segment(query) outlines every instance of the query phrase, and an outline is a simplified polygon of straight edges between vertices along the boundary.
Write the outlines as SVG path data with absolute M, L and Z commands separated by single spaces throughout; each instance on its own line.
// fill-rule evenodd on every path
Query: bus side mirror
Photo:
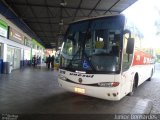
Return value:
M 127 54 L 133 54 L 135 41 L 134 38 L 128 38 L 127 46 L 126 51 Z

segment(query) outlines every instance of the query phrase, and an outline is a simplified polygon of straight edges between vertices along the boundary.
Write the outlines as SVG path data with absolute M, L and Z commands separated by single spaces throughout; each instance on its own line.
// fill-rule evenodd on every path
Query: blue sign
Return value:
M 84 59 L 83 64 L 83 68 L 85 69 L 89 68 L 89 66 L 86 59 L 85 61 Z

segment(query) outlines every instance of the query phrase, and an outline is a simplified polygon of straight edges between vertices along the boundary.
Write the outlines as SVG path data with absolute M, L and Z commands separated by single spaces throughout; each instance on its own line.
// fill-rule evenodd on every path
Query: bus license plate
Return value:
M 85 93 L 85 89 L 79 88 L 80 87 L 75 87 L 74 90 L 75 92 L 83 94 Z

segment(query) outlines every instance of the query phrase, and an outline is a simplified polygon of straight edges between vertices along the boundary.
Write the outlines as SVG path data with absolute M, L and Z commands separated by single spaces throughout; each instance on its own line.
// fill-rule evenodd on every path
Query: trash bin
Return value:
M 24 61 L 22 59 L 20 62 L 20 68 L 23 68 L 24 66 Z
M 12 64 L 9 62 L 3 62 L 3 72 L 4 74 L 8 74 L 11 73 L 12 69 Z
M 11 62 L 10 61 L 9 73 L 11 73 L 13 68 L 13 66 Z
M 3 59 L 0 59 L 0 74 L 2 74 L 3 68 Z

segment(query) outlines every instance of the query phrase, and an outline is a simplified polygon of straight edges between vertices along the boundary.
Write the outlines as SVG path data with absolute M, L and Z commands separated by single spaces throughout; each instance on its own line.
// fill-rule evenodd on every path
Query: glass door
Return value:
M 20 64 L 21 54 L 21 49 L 15 48 L 14 51 L 14 69 L 19 69 L 20 68 Z
M 12 66 L 14 63 L 14 48 L 10 46 L 8 46 L 7 49 L 7 62 L 11 62 L 10 63 Z
M 9 63 L 11 64 L 13 69 L 19 69 L 20 67 L 21 51 L 21 49 L 10 46 L 8 46 L 7 49 L 7 62 L 11 62 Z

